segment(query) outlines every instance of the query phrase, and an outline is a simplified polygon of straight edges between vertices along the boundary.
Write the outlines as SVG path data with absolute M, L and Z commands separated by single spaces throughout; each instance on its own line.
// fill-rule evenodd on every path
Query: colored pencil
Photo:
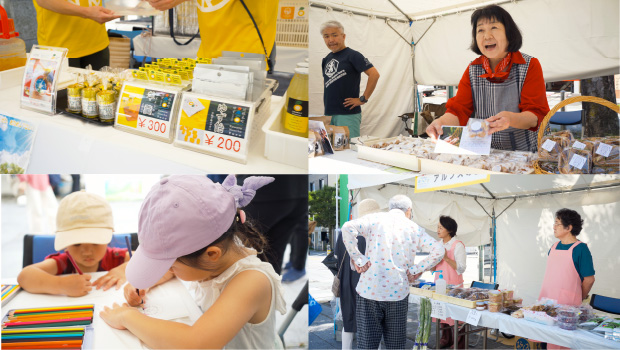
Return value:
M 6 298 L 12 295 L 20 289 L 20 286 L 18 285 L 14 285 L 12 286 L 7 286 L 10 288 L 5 288 L 2 293 L 1 300 L 4 301 L 5 299 Z
M 128 236 L 125 236 L 125 240 L 127 247 L 130 258 L 131 260 L 132 256 L 132 251 L 130 241 Z M 136 287 L 136 292 L 139 296 L 140 292 L 138 288 L 137 289 Z M 143 302 L 143 300 L 141 300 L 141 305 Z
M 85 309 L 64 310 L 58 311 L 32 312 L 26 313 L 20 312 L 22 313 L 9 312 L 8 316 L 11 317 L 25 317 L 41 315 L 48 315 L 55 314 L 60 315 L 74 313 L 94 312 L 94 308 L 83 308 Z
M 32 308 L 26 309 L 20 309 L 14 310 L 14 314 L 23 313 L 39 312 L 56 311 L 72 310 L 81 309 L 94 309 L 94 304 L 84 304 L 82 305 L 65 306 L 55 307 Z
M 92 311 L 90 312 L 77 313 L 57 314 L 42 315 L 24 316 L 20 316 L 8 317 L 9 321 L 26 321 L 47 320 L 62 319 L 79 318 L 83 318 L 85 317 L 92 318 L 94 313 Z
M 74 346 L 81 346 L 83 342 L 82 340 L 71 340 L 69 341 L 64 340 L 60 341 L 55 341 L 33 342 L 11 343 L 5 343 L 1 346 L 4 348 L 20 348 L 34 346 L 55 346 L 56 348 L 61 347 L 76 345 Z
M 74 267 L 77 272 L 81 275 L 84 273 L 81 271 L 71 255 L 70 255 L 69 251 L 65 251 L 70 261 Z
M 28 332 L 12 334 L 3 334 L 2 339 L 6 339 L 18 337 L 35 337 L 37 338 L 42 337 L 63 336 L 67 337 L 72 336 L 83 336 L 84 332 L 77 331 L 75 332 L 52 332 L 46 333 L 42 332 L 38 333 L 28 333 Z
M 30 341 L 43 341 L 50 340 L 54 341 L 63 340 L 81 340 L 83 336 L 82 334 L 74 334 L 64 335 L 49 335 L 41 336 L 43 335 L 35 336 L 20 336 L 2 337 L 2 343 L 12 343 Z
M 75 326 L 88 325 L 92 323 L 92 320 L 85 320 L 87 321 L 81 320 L 83 321 L 77 321 L 55 322 L 51 322 L 36 324 L 5 324 L 2 326 L 3 328 L 8 327 L 9 329 L 28 328 L 36 328 L 41 327 L 58 326 L 62 327 L 69 326 Z
M 37 329 L 15 330 L 2 330 L 3 335 L 7 334 L 28 333 L 33 333 L 56 332 L 84 332 L 86 328 L 82 327 L 64 327 L 62 328 L 55 328 Z
M 51 323 L 60 322 L 76 322 L 88 320 L 91 320 L 91 317 L 82 317 L 80 318 L 73 318 L 57 320 L 53 320 L 47 321 L 49 320 L 37 321 L 19 321 L 21 320 L 10 321 L 4 322 L 5 325 L 9 325 L 9 326 L 14 324 L 27 325 L 35 325 Z

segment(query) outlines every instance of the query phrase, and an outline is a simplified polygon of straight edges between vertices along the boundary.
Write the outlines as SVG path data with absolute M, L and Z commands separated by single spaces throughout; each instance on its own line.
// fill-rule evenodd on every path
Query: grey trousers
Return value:
M 384 339 L 386 349 L 401 349 L 405 348 L 406 342 L 406 332 L 408 305 L 408 296 L 401 300 L 397 301 L 378 301 L 367 299 L 357 294 L 356 316 L 357 328 L 357 345 L 358 349 L 378 349 L 382 336 Z

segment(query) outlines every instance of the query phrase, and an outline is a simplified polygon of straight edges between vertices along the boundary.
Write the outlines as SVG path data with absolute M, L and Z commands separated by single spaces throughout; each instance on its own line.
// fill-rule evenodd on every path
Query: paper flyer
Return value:
M 22 108 L 31 109 L 40 112 L 44 112 L 51 115 L 55 114 L 56 94 L 56 83 L 58 79 L 62 62 L 68 49 L 38 46 L 36 44 L 32 49 L 25 67 L 20 99 Z
M 489 155 L 491 146 L 492 137 L 489 133 L 489 125 L 485 120 L 475 119 L 469 119 L 467 126 L 443 126 L 443 133 L 437 141 L 434 151 L 434 153 L 462 154 L 475 155 Z
M 26 172 L 35 138 L 36 131 L 34 125 L 16 118 L 0 114 L 0 174 L 20 174 Z

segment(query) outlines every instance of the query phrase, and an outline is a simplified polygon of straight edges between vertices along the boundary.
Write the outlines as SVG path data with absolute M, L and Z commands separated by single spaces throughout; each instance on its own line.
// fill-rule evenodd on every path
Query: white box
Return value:
M 265 157 L 270 160 L 304 169 L 308 169 L 308 160 L 307 153 L 308 139 L 283 133 L 281 123 L 281 112 L 286 100 L 286 95 L 277 101 L 274 109 L 271 115 L 262 128 L 265 133 Z

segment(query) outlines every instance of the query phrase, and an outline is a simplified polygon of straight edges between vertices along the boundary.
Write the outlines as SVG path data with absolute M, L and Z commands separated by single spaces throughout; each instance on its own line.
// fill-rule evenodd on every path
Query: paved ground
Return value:
M 326 257 L 327 253 L 310 250 L 309 259 L 307 264 L 310 277 L 310 293 L 315 299 L 321 303 L 322 309 L 321 313 L 309 327 L 309 349 L 341 349 L 341 342 L 336 340 L 336 333 L 333 318 L 333 314 L 330 302 L 333 298 L 331 291 L 331 286 L 333 279 L 333 274 L 320 262 Z M 406 349 L 412 349 L 418 326 L 418 305 L 410 302 L 407 317 L 407 340 Z M 477 279 L 477 256 L 470 255 L 468 258 L 468 266 L 465 278 L 466 284 L 475 278 Z M 505 344 L 495 341 L 495 337 L 490 336 L 488 342 L 488 348 L 497 349 L 510 349 L 514 347 L 514 340 Z M 482 348 L 482 336 L 472 335 L 470 338 L 470 348 Z M 429 348 L 435 348 L 435 328 L 432 326 L 429 341 Z M 426 275 L 422 276 L 430 280 L 430 274 Z M 419 256 L 416 260 L 425 258 L 423 256 Z M 505 338 L 500 338 L 500 340 L 506 342 Z M 354 340 L 354 349 L 356 344 Z

